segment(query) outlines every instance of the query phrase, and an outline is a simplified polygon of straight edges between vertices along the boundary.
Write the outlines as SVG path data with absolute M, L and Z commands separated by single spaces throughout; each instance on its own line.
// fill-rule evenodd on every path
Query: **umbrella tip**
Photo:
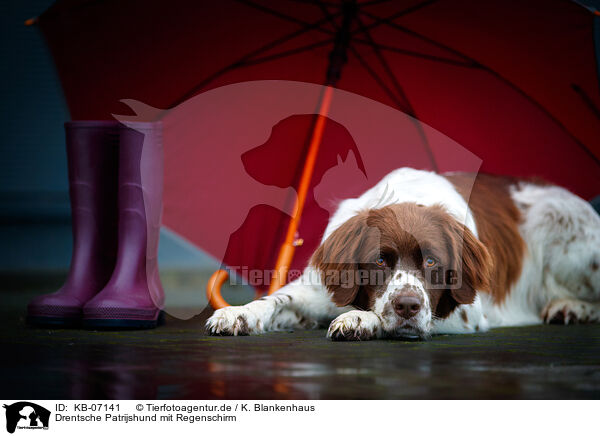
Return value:
M 38 21 L 38 17 L 33 17 L 28 19 L 24 21 L 25 26 L 31 26 L 37 23 Z

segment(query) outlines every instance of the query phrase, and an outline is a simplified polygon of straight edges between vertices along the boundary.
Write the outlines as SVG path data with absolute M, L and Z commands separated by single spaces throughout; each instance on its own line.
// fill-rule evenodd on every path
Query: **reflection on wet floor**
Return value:
M 9 304 L 2 311 L 2 331 L 0 335 L 3 351 L 2 390 L 5 398 L 150 399 L 216 399 L 435 398 L 600 398 L 600 326 L 546 326 L 497 330 L 489 333 L 466 336 L 438 336 L 427 342 L 379 341 L 360 343 L 332 343 L 325 339 L 325 331 L 280 332 L 257 337 L 208 337 L 202 333 L 202 319 L 197 318 L 187 321 L 169 320 L 166 326 L 153 331 L 101 332 L 32 329 L 24 326 L 22 314 Z M 25 297 L 16 296 L 11 302 Z

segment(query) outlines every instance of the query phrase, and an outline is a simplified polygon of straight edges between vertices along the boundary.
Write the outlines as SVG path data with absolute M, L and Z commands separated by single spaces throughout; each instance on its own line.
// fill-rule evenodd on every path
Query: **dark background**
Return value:
M 0 238 L 4 247 L 0 252 L 0 272 L 39 269 L 61 269 L 68 263 L 70 254 L 69 209 L 66 158 L 62 123 L 68 119 L 68 113 L 50 55 L 47 51 L 43 39 L 35 27 L 26 27 L 23 21 L 40 13 L 51 4 L 51 0 L 35 0 L 27 1 L 9 0 L 0 3 L 0 56 L 2 60 L 0 72 L 0 86 L 2 98 L 0 113 Z
M 53 0 L 5 0 L 0 3 L 0 85 L 2 100 L 0 108 L 0 239 L 2 247 L 0 251 L 0 277 L 17 276 L 19 280 L 34 273 L 37 277 L 50 276 L 62 277 L 68 269 L 71 252 L 71 236 L 67 170 L 63 123 L 69 119 L 69 114 L 52 60 L 40 31 L 36 26 L 24 26 L 25 20 L 39 15 L 52 4 Z M 167 270 L 213 270 L 218 264 L 203 253 L 163 231 L 159 256 L 162 269 Z

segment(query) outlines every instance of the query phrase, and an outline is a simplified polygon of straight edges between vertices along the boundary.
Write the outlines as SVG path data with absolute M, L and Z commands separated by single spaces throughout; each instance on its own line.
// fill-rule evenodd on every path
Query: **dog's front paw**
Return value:
M 335 341 L 359 341 L 375 339 L 380 336 L 381 330 L 381 324 L 379 318 L 372 312 L 354 310 L 345 313 L 339 316 L 331 322 L 328 330 L 327 337 Z
M 548 324 L 570 324 L 585 323 L 589 321 L 590 313 L 590 305 L 589 303 L 573 299 L 558 299 L 550 302 L 546 305 L 541 314 L 543 321 Z
M 262 333 L 264 331 L 263 324 L 259 318 L 248 308 L 244 306 L 230 306 L 218 310 L 207 320 L 206 325 L 207 332 L 212 335 L 231 336 L 238 336 Z

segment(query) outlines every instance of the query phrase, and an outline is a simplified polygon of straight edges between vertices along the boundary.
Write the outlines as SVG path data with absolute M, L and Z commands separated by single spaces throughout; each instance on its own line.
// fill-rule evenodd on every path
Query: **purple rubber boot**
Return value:
M 117 250 L 118 209 L 117 194 L 119 128 L 120 123 L 112 121 L 72 121 L 65 124 L 73 241 L 73 250 L 70 268 L 66 282 L 57 292 L 36 297 L 29 304 L 27 310 L 27 321 L 31 324 L 38 325 L 70 327 L 79 325 L 82 317 L 82 307 L 107 284 L 110 278 L 115 265 Z
M 158 273 L 157 256 L 162 204 L 163 155 L 161 123 L 128 122 L 120 128 L 119 173 L 119 221 L 117 262 L 112 276 L 104 289 L 88 302 L 83 309 L 83 327 L 94 329 L 131 329 L 154 328 L 162 321 L 164 302 L 164 293 Z

